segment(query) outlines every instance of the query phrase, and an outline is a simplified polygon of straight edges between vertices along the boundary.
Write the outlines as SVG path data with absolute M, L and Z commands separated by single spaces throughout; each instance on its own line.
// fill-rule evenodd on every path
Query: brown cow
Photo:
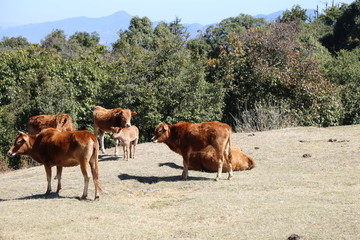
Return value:
M 61 114 L 57 115 L 39 115 L 33 116 L 29 118 L 27 127 L 28 127 L 29 134 L 35 134 L 39 133 L 42 129 L 51 128 L 59 129 L 61 131 L 74 131 L 74 126 L 72 122 L 71 117 L 69 114 Z
M 98 133 L 100 133 L 100 144 L 102 153 L 105 153 L 104 144 L 104 136 L 105 132 L 111 132 L 111 127 L 122 127 L 122 128 L 131 126 L 131 116 L 136 115 L 136 112 L 131 112 L 131 110 L 127 109 L 118 108 L 114 109 L 106 109 L 102 107 L 98 106 L 97 105 L 94 109 L 93 113 L 94 121 L 94 135 L 98 137 Z
M 231 161 L 231 153 L 230 149 L 231 145 L 231 130 L 230 126 L 224 123 L 214 121 L 212 122 L 207 122 L 194 124 L 186 122 L 180 122 L 173 125 L 169 125 L 165 123 L 160 123 L 155 129 L 155 135 L 152 139 L 153 142 L 165 143 L 169 148 L 183 157 L 183 163 L 184 167 L 182 175 L 182 179 L 187 179 L 188 175 L 189 161 L 190 155 L 192 151 L 198 151 L 203 149 L 210 145 L 215 149 L 218 166 L 218 172 L 215 180 L 219 180 L 221 177 L 223 161 L 225 160 L 230 169 L 228 179 L 230 179 L 233 175 Z
M 211 146 L 209 146 L 204 149 L 200 151 L 192 152 L 190 155 L 189 165 L 189 169 L 194 170 L 201 170 L 213 172 L 216 172 L 218 168 L 216 158 L 216 154 L 214 148 Z M 244 153 L 237 147 L 231 147 L 231 151 L 232 159 L 231 161 L 233 170 L 236 171 L 250 170 L 256 166 L 255 161 Z M 223 172 L 228 172 L 229 170 L 227 165 L 223 165 Z
M 57 188 L 57 194 L 61 189 L 61 175 L 63 167 L 70 167 L 80 165 L 81 170 L 84 177 L 84 189 L 81 199 L 86 199 L 87 195 L 89 180 L 87 169 L 87 164 L 91 165 L 90 166 L 95 186 L 95 199 L 99 199 L 98 190 L 101 190 L 99 183 L 98 162 L 98 154 L 99 146 L 97 138 L 94 135 L 87 131 L 77 131 L 61 132 L 58 130 L 51 128 L 42 130 L 38 135 L 31 135 L 21 132 L 17 136 L 13 145 L 8 152 L 8 156 L 12 157 L 16 155 L 26 155 L 31 157 L 36 161 L 44 165 L 47 177 L 48 184 L 46 194 L 50 194 L 51 190 L 51 167 L 56 166 L 58 183 Z
M 119 141 L 122 143 L 123 147 L 124 154 L 124 158 L 127 162 L 129 158 L 129 150 L 130 152 L 130 158 L 134 158 L 136 145 L 137 145 L 139 137 L 139 131 L 137 127 L 133 125 L 127 128 L 115 127 L 111 127 L 112 135 L 112 136 L 115 141 L 115 156 L 117 156 L 117 146 Z

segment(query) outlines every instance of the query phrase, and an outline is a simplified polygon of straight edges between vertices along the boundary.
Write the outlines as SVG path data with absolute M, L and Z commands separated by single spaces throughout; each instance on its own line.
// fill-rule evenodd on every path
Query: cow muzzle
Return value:
M 151 140 L 151 142 L 156 143 L 157 143 L 157 139 L 154 137 L 152 137 Z
M 125 126 L 126 128 L 131 127 L 131 124 L 130 123 L 126 123 Z
M 8 157 L 13 157 L 17 154 L 11 151 L 8 151 L 7 154 Z

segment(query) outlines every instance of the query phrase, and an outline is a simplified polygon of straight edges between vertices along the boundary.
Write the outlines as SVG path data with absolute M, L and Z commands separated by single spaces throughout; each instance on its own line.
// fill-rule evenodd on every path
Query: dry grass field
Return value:
M 44 195 L 46 188 L 45 172 L 42 166 L 19 170 L 0 174 L 0 239 L 210 239 L 286 239 L 292 234 L 298 234 L 303 239 L 352 239 L 360 239 L 360 125 L 326 128 L 303 127 L 257 132 L 253 135 L 246 133 L 234 133 L 232 138 L 233 146 L 239 146 L 247 154 L 255 159 L 257 167 L 251 171 L 235 172 L 234 177 L 231 181 L 226 180 L 227 174 L 223 174 L 223 179 L 218 182 L 214 181 L 216 173 L 189 171 L 190 178 L 186 181 L 180 181 L 182 158 L 163 144 L 144 143 L 139 144 L 135 158 L 128 161 L 112 157 L 113 149 L 107 149 L 107 155 L 100 155 L 100 178 L 103 190 L 100 196 L 100 201 L 93 201 L 94 193 L 94 185 L 92 181 L 89 187 L 89 201 L 79 201 L 83 187 L 83 179 L 79 167 L 65 168 L 63 172 L 63 190 L 58 194 Z M 53 180 L 53 191 L 57 183 Z

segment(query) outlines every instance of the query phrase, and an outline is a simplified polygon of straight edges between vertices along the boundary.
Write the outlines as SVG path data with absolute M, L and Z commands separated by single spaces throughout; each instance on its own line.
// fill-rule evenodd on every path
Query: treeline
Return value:
M 261 130 L 294 125 L 313 126 L 329 126 L 360 123 L 360 73 L 359 24 L 356 20 L 360 13 L 360 1 L 329 7 L 318 18 L 308 21 L 304 10 L 297 6 L 287 11 L 272 24 L 241 13 L 238 17 L 228 18 L 213 26 L 209 27 L 195 39 L 191 39 L 179 18 L 170 23 L 163 22 L 154 27 L 147 17 L 133 17 L 128 30 L 119 32 L 119 37 L 110 49 L 99 44 L 100 37 L 97 33 L 78 32 L 68 38 L 62 30 L 55 30 L 44 38 L 41 44 L 31 44 L 24 37 L 3 38 L 0 44 L 0 167 L 20 168 L 23 163 L 20 159 L 7 159 L 6 154 L 18 130 L 25 130 L 28 118 L 32 115 L 70 113 L 77 128 L 92 131 L 92 113 L 94 106 L 99 105 L 108 108 L 128 108 L 139 113 L 132 119 L 141 131 L 141 141 L 148 141 L 155 126 L 162 121 L 172 124 L 179 121 L 197 122 L 219 120 L 231 124 L 235 130 Z

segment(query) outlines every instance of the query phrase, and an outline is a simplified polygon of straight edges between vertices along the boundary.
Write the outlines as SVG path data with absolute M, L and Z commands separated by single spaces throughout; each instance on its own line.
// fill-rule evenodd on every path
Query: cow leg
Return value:
M 62 171 L 63 167 L 61 166 L 57 166 L 57 173 L 56 177 L 58 181 L 57 189 L 56 193 L 59 193 L 62 188 L 61 185 L 61 181 Z
M 219 181 L 221 178 L 222 170 L 223 166 L 223 162 L 221 158 L 219 159 L 218 157 L 218 170 L 217 175 L 215 179 L 217 181 Z
M 95 187 L 95 200 L 98 200 L 99 199 L 99 195 L 98 191 L 99 187 L 98 172 L 98 170 L 95 162 L 93 158 L 89 161 L 89 162 L 91 170 L 94 183 Z
M 84 159 L 82 159 L 80 165 L 81 170 L 84 178 L 84 187 L 83 194 L 81 198 L 83 200 L 87 198 L 87 196 L 89 181 L 90 177 L 88 175 L 86 163 L 87 161 Z
M 228 180 L 230 180 L 233 176 L 233 169 L 231 161 L 231 159 L 228 152 L 226 150 L 225 153 L 226 156 L 223 157 L 226 159 L 228 166 L 229 171 Z
M 135 153 L 135 149 L 138 142 L 138 139 L 136 139 L 135 141 L 134 139 L 133 145 L 132 143 L 133 149 L 132 158 L 134 158 Z
M 101 150 L 103 154 L 105 154 L 104 141 L 104 136 L 105 132 L 100 130 L 100 138 Z
M 115 141 L 115 148 L 114 155 L 117 156 L 117 149 L 119 142 L 119 141 L 117 138 Z
M 124 142 L 123 145 L 124 143 L 123 147 L 124 151 L 124 157 L 127 162 L 129 158 L 129 154 L 130 142 Z
M 189 159 L 189 154 L 191 153 L 185 152 L 187 153 L 183 154 L 183 166 L 182 179 L 187 180 L 188 176 Z
M 51 192 L 51 173 L 52 175 L 51 170 L 51 166 L 47 164 L 44 164 L 45 169 L 47 178 L 47 184 L 48 182 L 47 189 L 47 190 L 45 194 L 50 194 Z

